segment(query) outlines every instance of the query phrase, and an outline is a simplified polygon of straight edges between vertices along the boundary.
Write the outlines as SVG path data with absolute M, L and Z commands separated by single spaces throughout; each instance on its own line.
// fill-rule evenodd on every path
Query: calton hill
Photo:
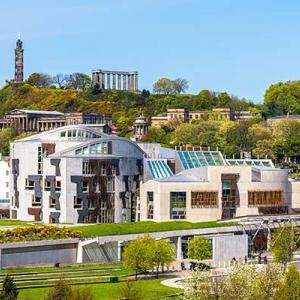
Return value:
M 152 91 L 143 90 L 138 93 L 121 91 L 101 90 L 98 85 L 93 85 L 90 76 L 80 73 L 65 75 L 58 74 L 52 77 L 46 74 L 33 73 L 22 85 L 14 86 L 8 84 L 0 90 L 0 116 L 13 109 L 17 108 L 39 110 L 55 110 L 63 112 L 87 112 L 111 114 L 119 136 L 128 137 L 132 136 L 132 126 L 135 118 L 142 113 L 150 123 L 152 117 L 165 112 L 171 108 L 185 108 L 191 111 L 209 111 L 215 108 L 228 108 L 232 114 L 242 111 L 249 111 L 253 117 L 237 121 L 233 119 L 220 118 L 217 113 L 205 115 L 201 118 L 188 123 L 183 123 L 173 120 L 160 127 L 150 127 L 147 135 L 142 140 L 146 142 L 157 142 L 167 147 L 174 147 L 183 145 L 209 147 L 213 149 L 219 148 L 225 156 L 238 158 L 241 152 L 250 152 L 253 158 L 270 158 L 293 169 L 293 163 L 298 161 L 300 150 L 300 123 L 294 115 L 300 114 L 300 81 L 292 81 L 274 84 L 267 88 L 261 103 L 255 103 L 249 100 L 232 95 L 226 92 L 211 91 L 204 89 L 197 94 L 184 94 L 188 87 L 188 82 L 184 79 L 177 79 L 173 80 L 165 78 L 160 79 L 154 83 Z M 0 151 L 4 154 L 8 154 L 9 142 L 19 137 L 18 129 L 5 129 L 0 134 Z M 275 116 L 282 116 L 283 120 L 277 122 L 270 126 L 266 120 Z M 296 168 L 293 176 L 298 176 Z

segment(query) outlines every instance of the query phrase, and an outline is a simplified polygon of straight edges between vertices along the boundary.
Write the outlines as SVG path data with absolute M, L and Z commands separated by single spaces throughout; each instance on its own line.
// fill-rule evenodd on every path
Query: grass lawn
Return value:
M 155 279 L 151 280 L 140 280 L 136 282 L 137 285 L 142 292 L 145 300 L 155 299 L 166 296 L 182 292 L 182 290 L 168 287 L 161 285 L 160 282 L 163 279 Z M 100 299 L 103 300 L 110 300 L 117 299 L 119 292 L 122 283 L 111 283 L 106 284 L 102 284 L 88 285 L 88 287 L 92 292 L 96 300 Z M 21 290 L 19 295 L 18 300 L 41 300 L 47 294 L 48 290 L 47 288 L 37 288 L 35 289 Z M 80 288 L 79 286 L 74 288 Z
M 7 219 L 0 219 L 0 226 L 25 226 L 29 224 L 29 222 L 17 220 Z
M 192 229 L 207 228 L 218 227 L 222 227 L 236 225 L 236 223 L 219 223 L 215 221 L 194 223 L 183 221 L 158 222 L 144 221 L 142 222 L 125 223 L 107 224 L 98 224 L 79 226 L 71 227 L 71 229 L 77 230 L 81 231 L 84 237 L 104 236 L 109 235 L 127 234 L 136 233 L 144 233 L 157 232 L 177 230 Z

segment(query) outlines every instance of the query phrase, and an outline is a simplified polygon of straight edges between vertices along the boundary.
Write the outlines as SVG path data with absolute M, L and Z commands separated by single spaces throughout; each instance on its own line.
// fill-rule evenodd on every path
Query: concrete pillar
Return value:
M 83 261 L 83 247 L 79 241 L 77 249 L 77 263 L 82 263 Z
M 118 243 L 117 255 L 117 259 L 119 263 L 121 261 L 122 249 L 122 242 L 118 241 L 120 242 L 116 242 Z
M 113 73 L 112 75 L 113 79 L 113 90 L 117 89 L 116 88 L 116 74 Z
M 121 74 L 116 75 L 118 76 L 118 90 L 121 90 Z
M 127 78 L 127 75 L 123 74 L 123 90 L 126 90 L 127 88 L 126 82 Z
M 182 237 L 180 236 L 178 236 L 177 241 L 177 260 L 179 260 L 183 259 L 182 244 Z

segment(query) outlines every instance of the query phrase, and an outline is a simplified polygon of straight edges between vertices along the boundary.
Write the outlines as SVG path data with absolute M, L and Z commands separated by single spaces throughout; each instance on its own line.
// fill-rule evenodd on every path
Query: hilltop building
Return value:
M 136 141 L 137 141 L 141 140 L 144 136 L 146 136 L 148 132 L 148 123 L 143 115 L 140 115 L 135 121 L 133 125 L 133 130 L 134 138 L 132 138 Z
M 92 71 L 92 77 L 93 83 L 99 85 L 100 89 L 107 90 L 115 90 L 126 91 L 137 92 L 138 90 L 138 72 L 134 71 L 134 72 L 112 71 L 107 71 L 99 69 Z
M 250 118 L 253 115 L 248 111 L 241 111 L 232 113 L 229 108 L 215 108 L 211 110 L 201 111 L 190 111 L 187 109 L 168 109 L 167 112 L 151 118 L 151 126 L 160 127 L 165 125 L 171 121 L 178 121 L 184 123 L 188 123 L 198 119 L 204 119 L 208 118 L 212 116 L 217 119 L 227 119 L 238 120 Z
M 30 133 L 34 133 L 41 132 L 64 126 L 68 125 L 87 124 L 92 125 L 96 127 L 101 131 L 105 133 L 111 133 L 112 119 L 111 115 L 100 114 L 90 113 L 64 113 L 56 111 L 43 111 L 20 109 L 15 109 L 5 114 L 5 115 L 0 121 L 0 130 L 7 128 L 17 128 L 21 132 Z

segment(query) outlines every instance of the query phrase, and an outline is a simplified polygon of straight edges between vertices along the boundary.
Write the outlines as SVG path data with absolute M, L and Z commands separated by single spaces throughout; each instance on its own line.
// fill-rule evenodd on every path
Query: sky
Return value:
M 5 80 L 13 78 L 14 66 L 14 50 L 17 37 L 20 33 L 24 48 L 25 77 L 34 72 L 39 72 L 51 74 L 81 72 L 90 74 L 93 69 L 106 69 L 122 71 L 139 71 L 139 88 L 152 90 L 153 83 L 161 77 L 188 79 L 190 93 L 198 93 L 202 88 L 220 92 L 226 91 L 239 97 L 244 97 L 255 102 L 262 102 L 265 90 L 274 82 L 300 79 L 300 0 L 253 0 L 249 1 L 233 0 L 53 0 L 20 0 L 8 1 L 0 0 L 0 85 L 4 84 Z

